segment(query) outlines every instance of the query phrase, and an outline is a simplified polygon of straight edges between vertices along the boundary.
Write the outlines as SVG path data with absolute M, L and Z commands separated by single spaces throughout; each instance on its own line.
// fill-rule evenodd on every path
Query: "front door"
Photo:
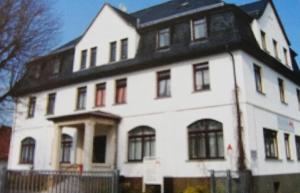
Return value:
M 106 157 L 106 151 L 107 137 L 105 136 L 96 136 L 95 138 L 94 136 L 93 149 L 93 163 L 105 163 Z

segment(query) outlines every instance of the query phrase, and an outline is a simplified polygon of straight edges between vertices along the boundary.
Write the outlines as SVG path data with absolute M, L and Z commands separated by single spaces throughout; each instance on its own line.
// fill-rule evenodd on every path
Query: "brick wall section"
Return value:
M 9 149 L 10 145 L 11 133 L 11 128 L 6 126 L 0 126 L 0 161 L 7 161 L 8 159 Z

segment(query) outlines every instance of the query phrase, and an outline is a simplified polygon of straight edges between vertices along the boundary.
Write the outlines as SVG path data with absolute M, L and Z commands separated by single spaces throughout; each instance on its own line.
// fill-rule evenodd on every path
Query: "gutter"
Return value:
M 242 120 L 241 116 L 242 112 L 240 107 L 239 94 L 239 88 L 237 80 L 236 65 L 235 59 L 233 54 L 231 50 L 230 50 L 228 46 L 226 46 L 227 51 L 231 58 L 232 62 L 233 70 L 234 82 L 234 86 L 235 106 L 236 110 L 237 126 L 237 134 L 238 138 L 237 139 L 238 151 L 238 155 L 237 166 L 239 171 L 243 171 L 247 170 L 246 161 L 245 151 L 244 147 L 243 132 Z

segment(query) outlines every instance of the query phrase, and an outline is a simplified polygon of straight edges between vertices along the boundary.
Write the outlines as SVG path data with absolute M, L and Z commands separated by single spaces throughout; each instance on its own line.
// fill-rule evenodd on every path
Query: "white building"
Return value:
M 256 184 L 264 184 L 256 192 L 267 192 L 282 188 L 288 193 L 300 187 L 296 182 L 300 177 L 300 74 L 295 60 L 296 54 L 292 49 L 278 14 L 271 0 L 263 0 L 241 6 L 227 4 L 219 0 L 208 1 L 200 0 L 173 0 L 168 2 L 133 13 L 126 13 L 108 4 L 103 5 L 99 13 L 82 36 L 28 65 L 29 72 L 14 90 L 14 95 L 19 98 L 16 110 L 9 162 L 9 168 L 15 170 L 41 170 L 78 169 L 81 165 L 85 171 L 97 171 L 118 169 L 126 180 L 137 183 L 138 189 L 144 184 L 154 183 L 164 187 L 166 179 L 173 181 L 173 190 L 182 192 L 184 187 L 177 184 L 188 183 L 191 178 L 201 179 L 209 176 L 209 170 L 236 170 L 245 168 L 251 170 Z M 238 148 L 243 147 L 245 154 L 245 160 Z M 236 113 L 238 104 L 241 113 Z M 242 145 L 237 144 L 240 138 Z

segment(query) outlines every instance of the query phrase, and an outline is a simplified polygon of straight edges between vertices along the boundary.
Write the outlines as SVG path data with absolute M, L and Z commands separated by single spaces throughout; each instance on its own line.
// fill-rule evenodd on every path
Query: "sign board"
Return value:
M 293 134 L 295 130 L 294 126 L 294 122 L 292 120 L 282 116 L 277 116 L 278 124 L 279 129 L 285 131 L 289 132 L 293 132 Z
M 157 159 L 153 158 L 145 158 L 144 161 L 144 177 L 143 179 L 145 184 L 154 185 L 162 184 L 161 169 L 161 165 L 159 161 Z

